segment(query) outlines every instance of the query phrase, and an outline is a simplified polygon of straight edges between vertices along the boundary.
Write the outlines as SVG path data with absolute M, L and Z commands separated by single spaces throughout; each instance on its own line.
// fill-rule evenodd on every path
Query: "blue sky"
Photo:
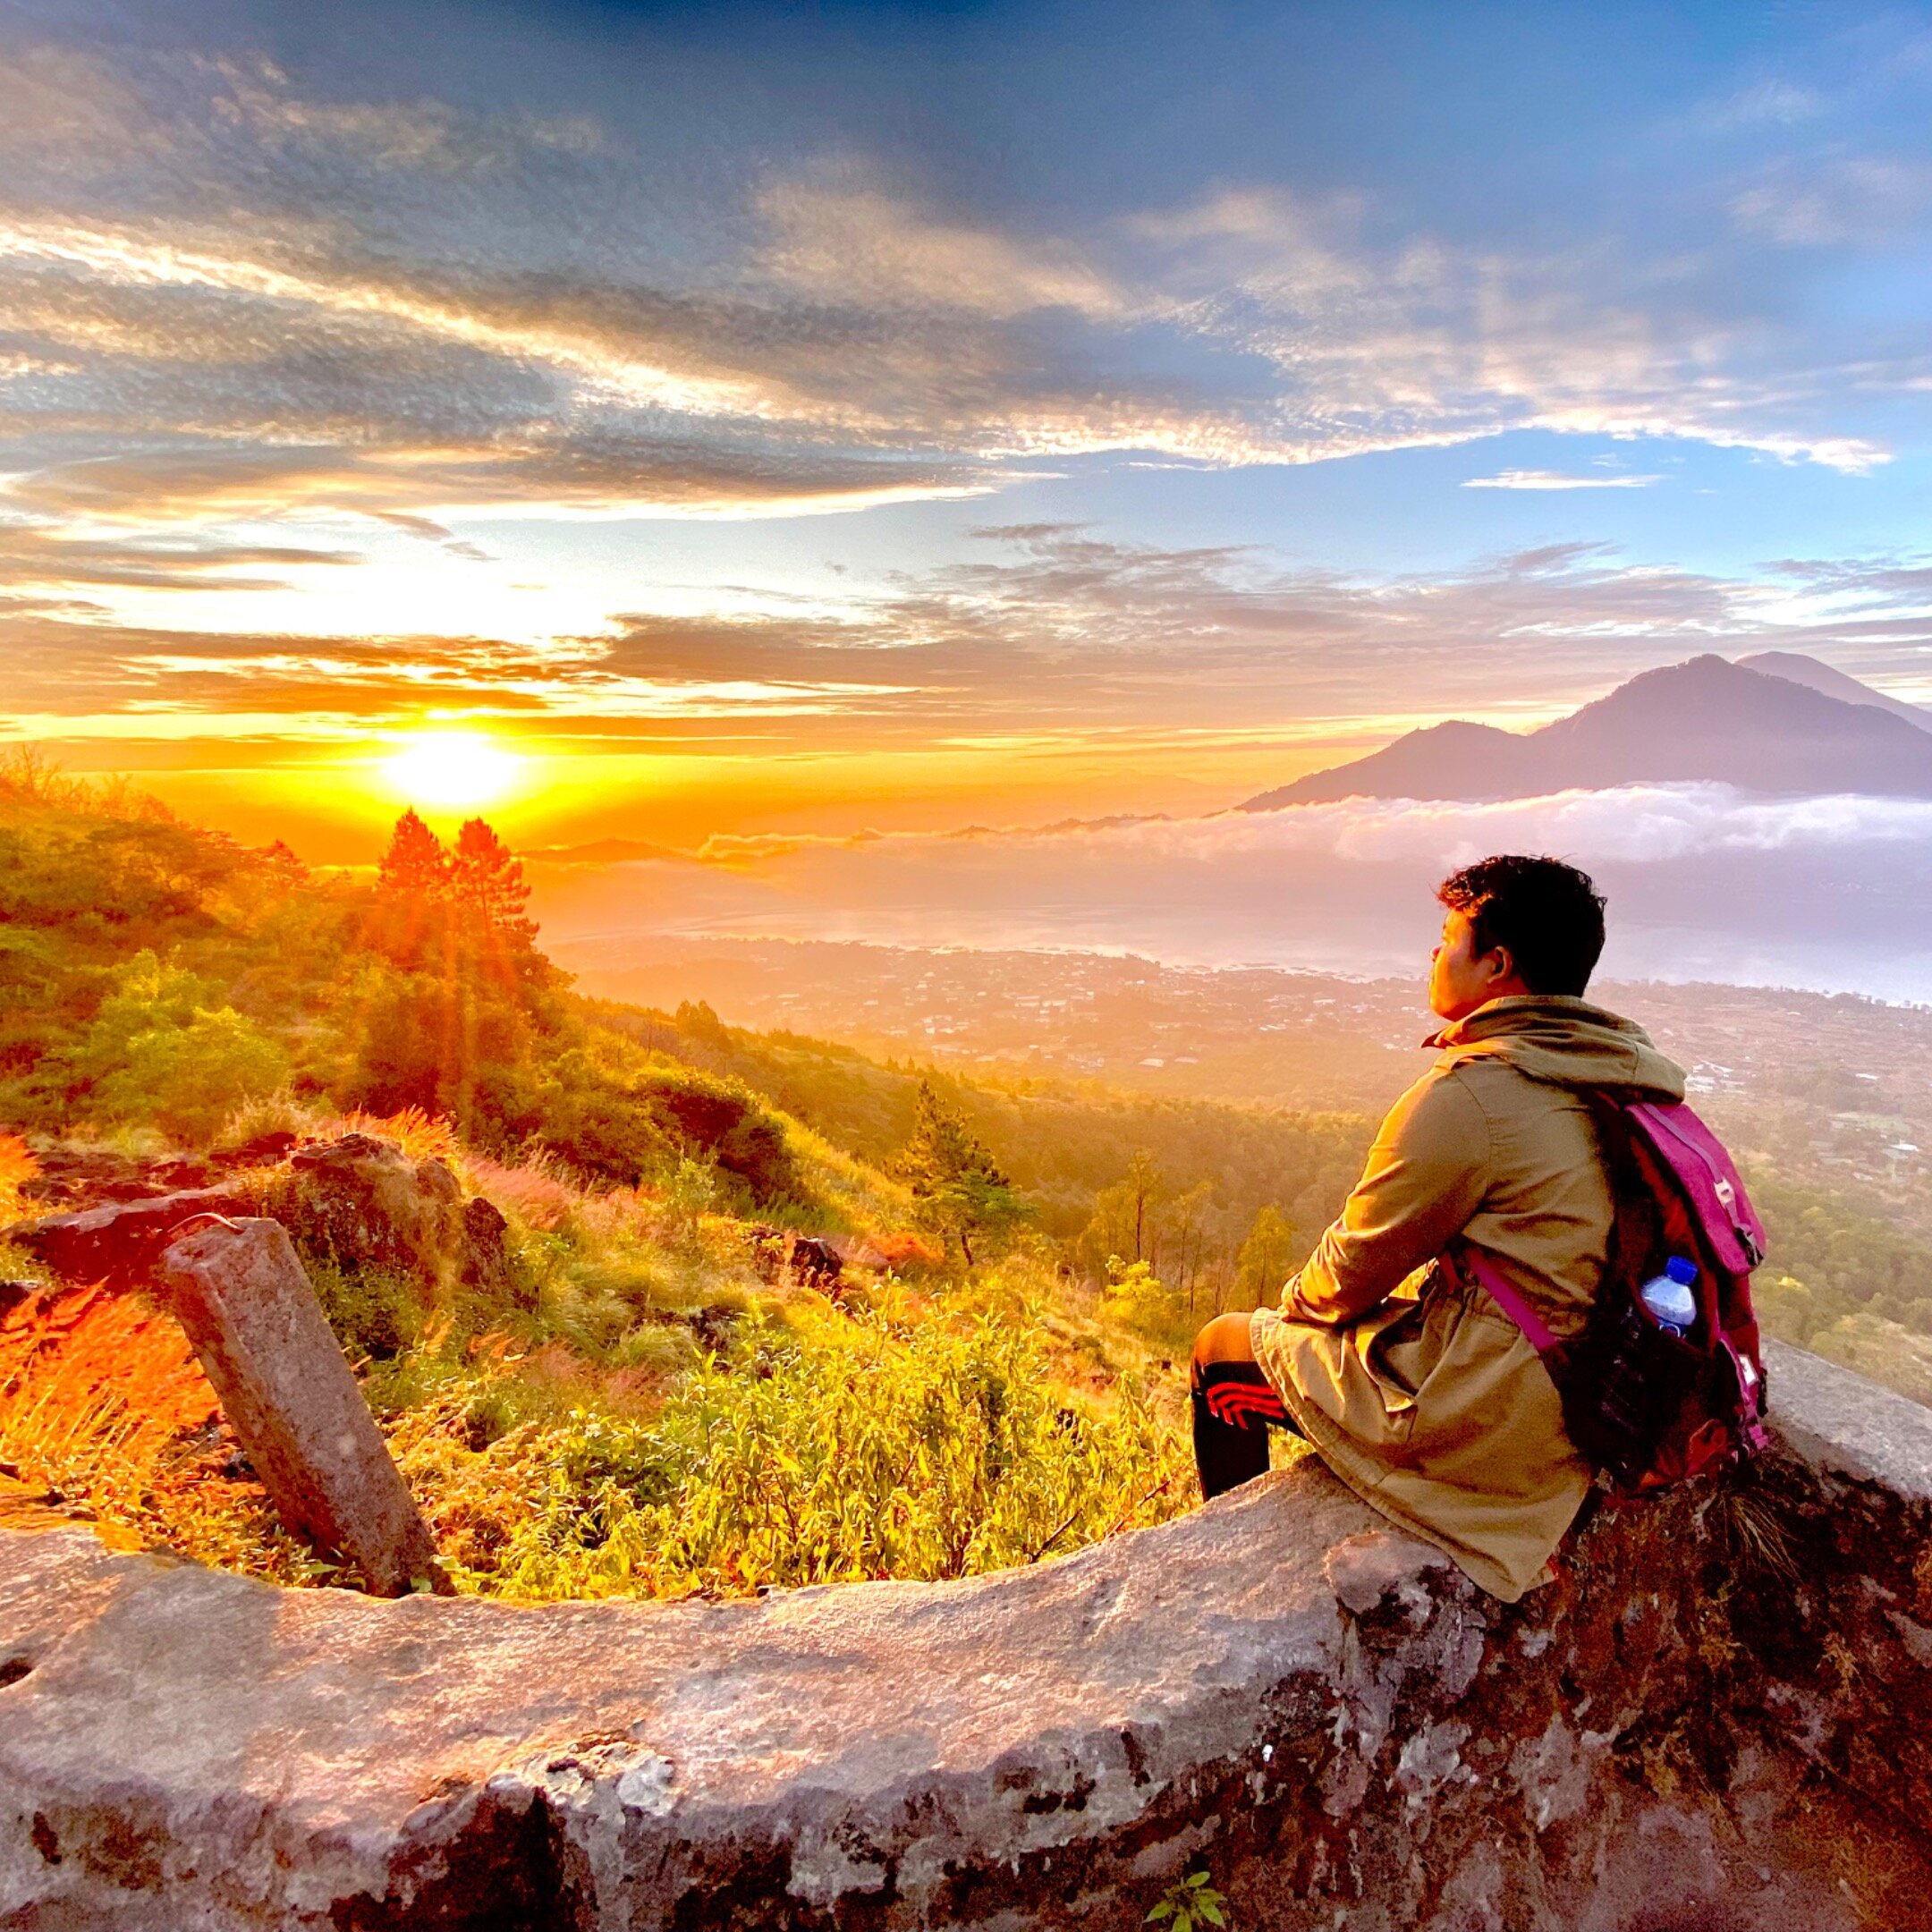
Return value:
M 653 831 L 785 816 L 1082 809 L 1239 792 L 1445 712 L 1529 719 L 1696 649 L 1804 648 L 1907 694 L 1931 695 L 1932 9 L 1841 6 L 571 6 L 0 4 L 0 667 L 14 697 L 11 729 L 83 763 L 227 775 L 357 769 L 425 728 L 489 734 L 549 762 L 525 805 Z

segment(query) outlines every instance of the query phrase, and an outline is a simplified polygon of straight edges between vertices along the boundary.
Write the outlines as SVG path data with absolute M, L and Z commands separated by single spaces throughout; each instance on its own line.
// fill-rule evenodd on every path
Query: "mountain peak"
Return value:
M 1932 733 L 1932 712 L 1876 690 L 1818 658 L 1800 653 L 1774 651 L 1752 654 L 1736 661 L 1741 666 L 1790 682 L 1850 704 L 1877 708 L 1905 719 L 1918 728 Z
M 1932 718 L 1889 700 L 1824 665 L 1817 669 L 1865 696 L 1853 702 L 1800 679 L 1707 654 L 1645 671 L 1565 717 L 1522 735 L 1458 720 L 1410 733 L 1374 754 L 1258 795 L 1242 809 L 1258 810 L 1357 796 L 1475 801 L 1537 796 L 1563 790 L 1597 790 L 1639 783 L 1721 782 L 1748 791 L 1775 793 L 1855 792 L 1932 797 Z

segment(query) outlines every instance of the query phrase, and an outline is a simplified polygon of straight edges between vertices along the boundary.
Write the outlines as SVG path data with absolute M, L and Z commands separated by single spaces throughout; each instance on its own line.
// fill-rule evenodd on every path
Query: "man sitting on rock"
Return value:
M 1606 1264 L 1614 1204 L 1585 1095 L 1603 1087 L 1669 1102 L 1683 1098 L 1683 1075 L 1636 1026 L 1581 998 L 1604 943 L 1603 901 L 1583 872 L 1550 858 L 1493 856 L 1454 874 L 1437 889 L 1446 914 L 1433 960 L 1428 1004 L 1446 1025 L 1430 1042 L 1439 1057 L 1388 1113 L 1345 1208 L 1272 1309 L 1217 1317 L 1197 1337 L 1192 1372 L 1195 1448 L 1204 1495 L 1212 1497 L 1267 1470 L 1267 1423 L 1303 1436 L 1339 1478 L 1398 1525 L 1441 1547 L 1483 1589 L 1509 1602 L 1549 1577 L 1548 1560 L 1587 1496 L 1592 1471 L 1566 1438 L 1558 1394 L 1537 1352 L 1513 1320 L 1445 1252 L 1459 1241 L 1480 1250 L 1562 1339 L 1581 1329 Z

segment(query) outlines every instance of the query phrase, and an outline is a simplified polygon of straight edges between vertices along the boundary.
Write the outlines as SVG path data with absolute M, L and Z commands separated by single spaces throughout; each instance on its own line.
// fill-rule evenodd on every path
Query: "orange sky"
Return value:
M 467 792 L 459 784 L 413 789 L 382 754 L 291 766 L 141 770 L 137 782 L 187 817 L 248 839 L 282 836 L 312 863 L 362 863 L 373 859 L 398 811 L 411 803 L 442 833 L 479 811 L 522 850 L 618 838 L 694 849 L 714 834 L 767 831 L 942 830 L 970 824 L 1043 824 L 1067 818 L 1155 812 L 1188 815 L 1221 809 L 1261 789 L 1362 747 L 1182 748 L 1053 748 L 1024 751 L 905 750 L 748 756 L 520 755 L 508 780 Z
M 1447 715 L 1527 726 L 1698 651 L 1803 650 L 1910 698 L 1932 689 L 1923 303 L 1931 61 L 1895 17 L 1614 34 L 1584 13 L 1511 9 L 1487 22 L 1393 4 L 1361 61 L 1360 8 L 1233 6 L 1205 33 L 1186 8 L 904 11 L 891 35 L 845 37 L 810 8 L 582 11 L 453 5 L 436 17 L 342 0 L 323 35 L 287 6 L 196 0 L 154 11 L 75 0 L 22 14 L 0 53 L 0 733 L 72 769 L 130 772 L 191 816 L 327 860 L 366 860 L 404 802 L 444 823 L 481 808 L 523 847 L 615 836 L 692 846 L 716 832 L 936 828 L 1223 808 Z M 415 737 L 465 733 L 522 761 L 502 781 L 427 795 L 392 767 Z

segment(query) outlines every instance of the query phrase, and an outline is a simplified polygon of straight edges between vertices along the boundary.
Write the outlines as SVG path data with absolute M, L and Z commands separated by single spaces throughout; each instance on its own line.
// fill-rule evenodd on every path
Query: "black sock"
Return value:
M 1211 1413 L 1203 1392 L 1198 1386 L 1191 1391 L 1194 1451 L 1203 1497 L 1209 1500 L 1267 1471 L 1270 1464 L 1267 1428 L 1257 1419 L 1242 1424 L 1220 1421 Z

